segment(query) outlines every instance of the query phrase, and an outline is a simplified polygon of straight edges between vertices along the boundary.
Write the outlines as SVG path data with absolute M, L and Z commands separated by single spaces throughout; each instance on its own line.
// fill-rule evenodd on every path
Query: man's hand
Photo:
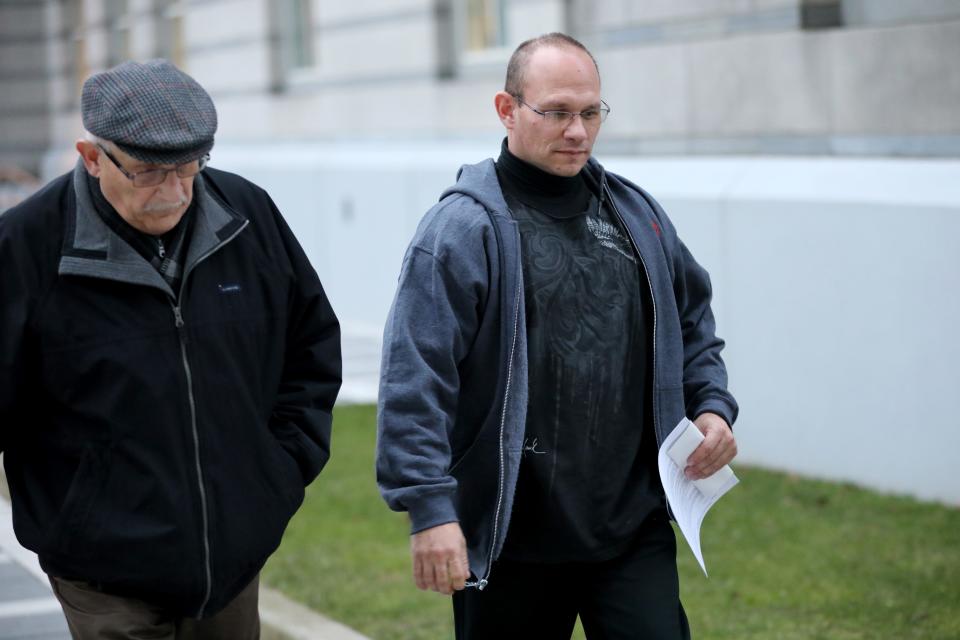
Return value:
M 411 545 L 414 579 L 417 587 L 422 590 L 432 590 L 447 595 L 452 594 L 454 590 L 461 590 L 465 588 L 465 582 L 469 575 L 469 568 L 465 539 L 458 523 L 453 522 L 423 530 L 411 536 Z
M 704 441 L 697 448 L 688 458 L 685 473 L 690 480 L 697 480 L 709 477 L 731 461 L 737 455 L 737 446 L 730 427 L 721 416 L 711 413 L 703 413 L 695 419 L 694 423 L 705 437 Z

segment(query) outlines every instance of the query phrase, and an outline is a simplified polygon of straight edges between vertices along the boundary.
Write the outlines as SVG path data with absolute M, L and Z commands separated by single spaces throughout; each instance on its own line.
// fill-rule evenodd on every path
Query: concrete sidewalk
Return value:
M 4 498 L 0 495 L 0 640 L 70 640 L 70 635 L 58 602 L 53 595 L 45 574 L 41 570 L 35 555 L 20 546 L 13 533 L 10 506 Z

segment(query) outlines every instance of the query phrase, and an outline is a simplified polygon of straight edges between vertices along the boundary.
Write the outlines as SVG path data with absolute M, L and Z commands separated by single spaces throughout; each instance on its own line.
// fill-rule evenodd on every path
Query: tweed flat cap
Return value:
M 90 77 L 84 83 L 81 100 L 82 121 L 87 131 L 99 137 L 113 142 L 125 153 L 144 162 L 159 164 L 180 164 L 200 158 L 212 148 L 217 124 L 216 110 L 208 93 L 191 77 L 162 58 L 141 63 L 129 61 Z

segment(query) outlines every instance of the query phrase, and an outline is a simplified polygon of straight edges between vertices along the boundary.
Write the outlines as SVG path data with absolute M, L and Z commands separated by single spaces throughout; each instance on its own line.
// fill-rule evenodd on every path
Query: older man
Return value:
M 267 193 L 242 178 L 206 167 L 217 123 L 214 105 L 202 87 L 167 61 L 122 64 L 85 81 L 81 113 L 88 135 L 75 144 L 80 157 L 75 168 L 0 217 L 0 434 L 18 539 L 40 556 L 75 638 L 258 638 L 257 576 L 303 497 L 304 488 L 321 470 L 329 456 L 332 407 L 340 386 L 339 326 L 314 270 Z
M 706 439 L 688 460 L 688 477 L 708 477 L 733 458 L 737 449 L 730 429 L 738 407 L 726 388 L 726 373 L 710 307 L 710 279 L 684 246 L 663 210 L 648 194 L 623 178 L 606 172 L 590 153 L 609 108 L 601 98 L 599 73 L 593 57 L 579 42 L 563 34 L 550 34 L 522 43 L 509 61 L 505 89 L 494 96 L 496 111 L 507 132 L 498 160 L 463 167 L 456 182 L 422 221 L 404 259 L 399 286 L 386 329 L 382 370 L 377 471 L 381 490 L 391 508 L 410 512 L 415 582 L 419 587 L 453 595 L 457 638 L 569 638 L 578 614 L 589 638 L 680 639 L 690 635 L 679 594 L 673 534 L 656 465 L 657 446 L 685 414 L 693 418 Z

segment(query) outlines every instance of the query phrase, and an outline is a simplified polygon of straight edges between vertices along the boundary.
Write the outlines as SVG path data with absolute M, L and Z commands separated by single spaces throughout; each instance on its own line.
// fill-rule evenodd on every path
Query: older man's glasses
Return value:
M 593 107 L 580 112 L 573 112 L 558 110 L 541 110 L 527 103 L 519 96 L 514 96 L 520 105 L 525 106 L 533 112 L 541 116 L 548 125 L 564 128 L 570 125 L 578 115 L 585 126 L 598 126 L 604 122 L 610 111 L 609 107 L 602 99 L 600 107 Z
M 115 156 L 102 145 L 97 144 L 98 148 L 108 157 L 121 173 L 131 181 L 134 187 L 143 188 L 158 186 L 164 182 L 168 174 L 173 170 L 179 178 L 186 178 L 194 176 L 204 169 L 209 159 L 209 155 L 205 155 L 198 159 L 187 163 L 181 164 L 169 169 L 157 168 L 134 173 L 124 168 Z

